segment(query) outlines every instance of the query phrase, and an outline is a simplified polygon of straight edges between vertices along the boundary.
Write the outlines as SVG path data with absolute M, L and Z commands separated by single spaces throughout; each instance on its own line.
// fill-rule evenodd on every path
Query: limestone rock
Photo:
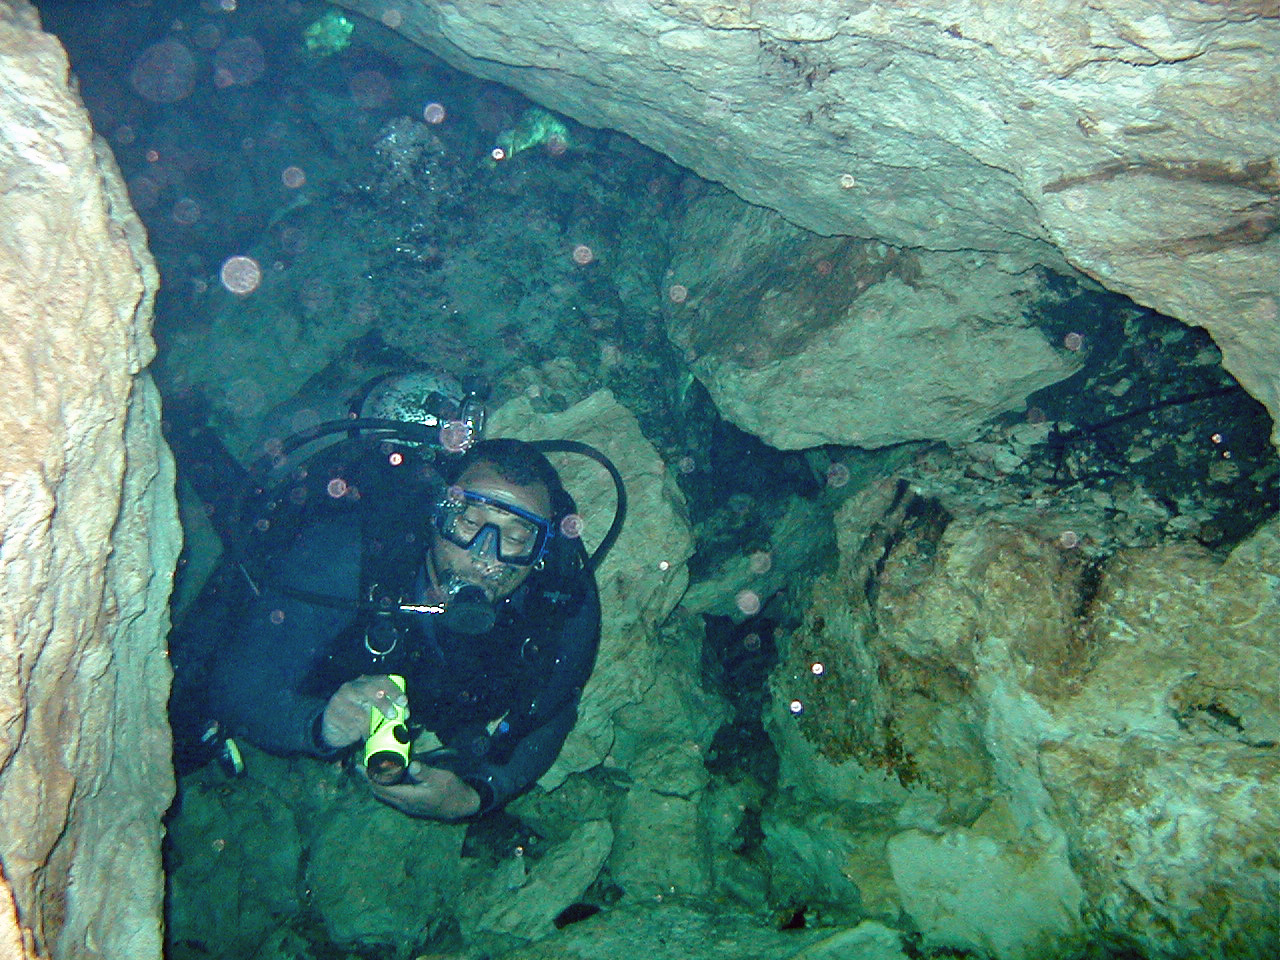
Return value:
M 519 858 L 509 864 L 509 871 L 489 871 L 487 881 L 474 897 L 460 905 L 464 920 L 464 935 L 470 944 L 478 939 L 487 944 L 544 938 L 554 933 L 553 920 L 566 908 L 578 900 L 595 879 L 609 854 L 614 832 L 607 821 L 597 820 L 580 824 L 569 837 L 557 844 L 536 863 L 528 866 Z
M 538 414 L 525 396 L 518 398 L 492 413 L 487 430 L 489 437 L 514 436 L 524 439 L 566 439 L 587 442 L 607 455 L 626 479 L 629 509 L 622 535 L 596 575 L 602 602 L 602 638 L 599 656 L 580 708 L 580 717 L 555 765 L 542 780 L 543 787 L 553 788 L 570 773 L 590 768 L 604 759 L 614 741 L 614 714 L 627 704 L 640 702 L 654 681 L 656 650 L 651 639 L 655 630 L 677 604 L 688 582 L 686 563 L 693 549 L 682 496 L 660 457 L 644 437 L 635 418 L 606 391 L 599 391 L 560 414 Z M 584 523 L 582 536 L 589 552 L 596 549 L 607 530 L 615 507 L 614 487 L 603 467 L 580 456 L 553 453 L 551 457 L 577 504 Z
M 935 836 L 915 829 L 897 834 L 889 842 L 887 851 L 893 874 L 908 911 L 928 946 L 970 950 L 1004 960 L 1076 955 L 1084 943 L 1081 913 L 1082 890 L 1067 860 L 1065 843 L 1056 849 L 1025 850 L 1014 837 L 997 838 L 978 831 L 959 829 Z
M 792 802 L 769 807 L 765 841 L 775 859 L 790 855 L 784 887 L 824 899 L 841 894 L 841 878 L 905 909 L 929 940 L 1010 957 L 1033 957 L 1096 938 L 1158 957 L 1268 956 L 1280 941 L 1275 915 L 1277 862 L 1267 840 L 1277 829 L 1280 746 L 1274 664 L 1280 632 L 1280 525 L 1274 519 L 1222 561 L 1194 543 L 1120 550 L 1093 573 L 1049 532 L 1022 524 L 1031 516 L 1019 510 L 953 516 L 892 481 L 864 488 L 836 514 L 841 568 L 816 582 L 803 623 L 782 640 L 769 725 Z M 1024 901 L 1006 891 L 1001 916 L 974 922 L 976 906 L 964 902 L 986 876 L 1001 891 L 1039 890 Z M 882 872 L 855 863 L 855 837 L 867 848 L 879 830 L 894 878 L 886 891 Z
M 460 892 L 460 851 L 466 827 L 414 819 L 375 800 L 362 785 L 344 794 L 325 813 L 306 861 L 306 882 L 315 908 L 322 917 L 331 938 L 336 944 L 373 946 L 425 942 L 445 928 Z
M 774 960 L 905 960 L 900 933 L 871 921 L 847 929 L 782 931 L 760 923 L 758 919 L 693 900 L 672 898 L 668 900 L 644 902 L 604 913 L 566 928 L 555 936 L 500 956 L 501 960 L 605 960 L 635 955 L 639 944 L 648 960 L 740 960 L 765 956 Z
M 5 306 L 4 346 L 0 356 L 0 650 L 0 842 L 0 951 L 7 956 L 159 957 L 161 952 L 161 817 L 171 798 L 170 737 L 164 713 L 171 675 L 164 651 L 168 598 L 179 545 L 172 463 L 159 433 L 159 396 L 144 369 L 154 352 L 149 329 L 157 277 L 110 153 L 93 141 L 87 114 L 69 84 L 67 60 L 55 39 L 41 32 L 34 10 L 25 0 L 2 0 L 0 8 L 0 296 Z
M 712 886 L 701 799 L 710 777 L 703 759 L 726 713 L 719 698 L 702 691 L 697 679 L 702 637 L 697 620 L 674 619 L 656 639 L 660 645 L 654 679 L 641 702 L 625 706 L 616 713 L 616 738 L 607 762 L 626 771 L 629 781 L 615 813 L 616 840 L 609 864 L 612 878 L 630 898 L 679 895 L 706 896 Z
M 790 497 L 787 502 L 782 515 L 768 532 L 769 549 L 748 554 L 736 553 L 707 577 L 692 584 L 681 600 L 681 608 L 695 614 L 711 614 L 741 619 L 743 615 L 735 601 L 740 591 L 749 589 L 762 599 L 767 599 L 826 557 L 831 549 L 830 527 L 823 509 L 811 501 L 798 497 Z
M 1280 523 L 1274 520 L 1219 563 L 1201 549 L 1178 545 L 1124 552 L 1108 566 L 1094 607 L 1086 673 L 1053 710 L 1063 733 L 1046 739 L 1040 756 L 1045 785 L 1061 808 L 1083 882 L 1100 916 L 1110 928 L 1129 930 L 1142 951 L 1159 956 L 1199 956 L 1216 953 L 1245 958 L 1272 956 L 1280 942 L 1280 886 L 1274 838 L 1280 828 L 1280 713 L 1275 665 L 1280 644 Z
M 168 930 L 170 941 L 204 953 L 233 956 L 249 953 L 264 936 L 300 910 L 304 891 L 298 886 L 299 867 L 303 860 L 302 840 L 290 806 L 281 802 L 272 786 L 253 775 L 229 785 L 217 766 L 210 766 L 183 781 L 180 813 L 171 819 L 169 838 L 169 907 Z
M 689 213 L 673 256 L 673 281 L 688 293 L 678 304 L 667 298 L 668 330 L 726 418 L 778 448 L 793 449 L 831 443 L 875 447 L 921 439 L 966 440 L 993 415 L 1021 407 L 1027 394 L 1069 376 L 1073 368 L 1023 316 L 1025 307 L 1043 292 L 1035 273 L 1011 273 L 990 257 L 897 249 L 873 242 L 821 238 L 791 225 L 773 213 L 722 194 L 697 203 Z
M 1280 46 L 1273 6 L 1262 2 L 1188 5 L 1170 0 L 1106 0 L 1083 11 L 1064 3 L 1008 5 L 1000 0 L 958 0 L 918 7 L 832 0 L 799 6 L 779 0 L 623 0 L 602 6 L 589 0 L 518 0 L 510 3 L 399 3 L 389 25 L 463 70 L 504 83 L 586 124 L 621 130 L 744 198 L 820 234 L 880 238 L 895 246 L 941 250 L 993 250 L 1056 267 L 1065 259 L 1110 287 L 1186 322 L 1207 327 L 1224 349 L 1226 365 L 1274 414 L 1280 411 L 1277 224 Z M 383 0 L 343 0 L 376 19 L 386 12 Z
M 724 778 L 716 778 L 703 791 L 700 811 L 710 863 L 711 881 L 715 895 L 728 898 L 749 906 L 768 902 L 769 878 L 766 866 L 751 847 L 752 819 L 761 808 L 765 786 L 746 777 L 733 783 Z
M 264 960 L 289 956 L 290 931 L 303 930 L 313 941 L 318 931 L 299 924 L 299 918 L 322 922 L 331 943 L 365 949 L 426 942 L 452 920 L 462 886 L 461 850 L 465 826 L 414 819 L 373 799 L 365 785 L 340 763 L 323 763 L 307 756 L 277 757 L 241 741 L 245 772 L 232 781 L 213 763 L 184 777 L 170 829 L 169 941 L 179 956 L 251 956 Z

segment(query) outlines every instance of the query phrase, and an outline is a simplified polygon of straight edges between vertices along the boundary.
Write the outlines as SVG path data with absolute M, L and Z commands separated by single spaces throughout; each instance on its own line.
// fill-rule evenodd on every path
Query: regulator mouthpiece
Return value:
M 475 636 L 488 633 L 496 623 L 496 612 L 482 589 L 476 586 L 468 585 L 459 589 L 448 599 L 443 615 L 443 623 L 449 629 L 460 634 Z

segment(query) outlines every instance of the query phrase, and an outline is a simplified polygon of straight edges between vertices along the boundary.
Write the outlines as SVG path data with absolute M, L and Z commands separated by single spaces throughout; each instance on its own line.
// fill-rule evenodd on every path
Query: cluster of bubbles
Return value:
M 133 63 L 129 78 L 131 88 L 143 99 L 159 104 L 176 103 L 189 97 L 196 88 L 199 66 L 196 56 L 188 45 L 172 37 L 147 46 Z M 262 45 L 253 37 L 241 36 L 222 42 L 222 32 L 215 24 L 205 24 L 192 33 L 192 41 L 202 49 L 213 50 L 213 82 L 218 89 L 250 85 L 262 77 L 266 70 L 266 56 Z

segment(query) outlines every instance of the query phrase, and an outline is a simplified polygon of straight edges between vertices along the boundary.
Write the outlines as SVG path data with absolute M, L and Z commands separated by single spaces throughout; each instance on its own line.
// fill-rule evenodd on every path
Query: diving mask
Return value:
M 520 567 L 535 565 L 543 558 L 552 534 L 552 522 L 515 505 L 487 495 L 453 486 L 435 512 L 434 528 L 445 540 L 480 557 Z

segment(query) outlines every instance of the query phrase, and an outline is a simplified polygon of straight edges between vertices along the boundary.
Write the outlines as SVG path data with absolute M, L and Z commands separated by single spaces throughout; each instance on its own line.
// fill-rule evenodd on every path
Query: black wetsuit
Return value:
M 271 584 L 354 600 L 362 589 L 362 559 L 368 563 L 359 516 L 348 512 L 311 525 L 271 562 L 270 573 L 240 626 L 222 641 L 209 678 L 208 694 L 211 711 L 229 731 L 273 752 L 336 756 L 318 740 L 320 717 L 329 698 L 343 683 L 364 674 L 399 674 L 405 677 L 412 725 L 434 732 L 447 750 L 421 758 L 426 764 L 452 770 L 481 795 L 481 814 L 500 806 L 531 786 L 551 766 L 576 719 L 579 697 L 595 660 L 601 624 L 598 599 L 592 574 L 579 566 L 569 582 L 558 582 L 550 571 L 566 567 L 555 564 L 534 573 L 498 609 L 497 623 L 489 633 L 475 637 L 446 630 L 439 614 L 399 615 L 400 637 L 387 655 L 376 657 L 365 643 L 371 615 L 291 598 L 272 588 Z M 408 594 L 419 603 L 425 596 L 425 577 L 419 563 Z M 385 635 L 370 644 L 385 650 Z M 580 547 L 562 540 L 561 548 Z

